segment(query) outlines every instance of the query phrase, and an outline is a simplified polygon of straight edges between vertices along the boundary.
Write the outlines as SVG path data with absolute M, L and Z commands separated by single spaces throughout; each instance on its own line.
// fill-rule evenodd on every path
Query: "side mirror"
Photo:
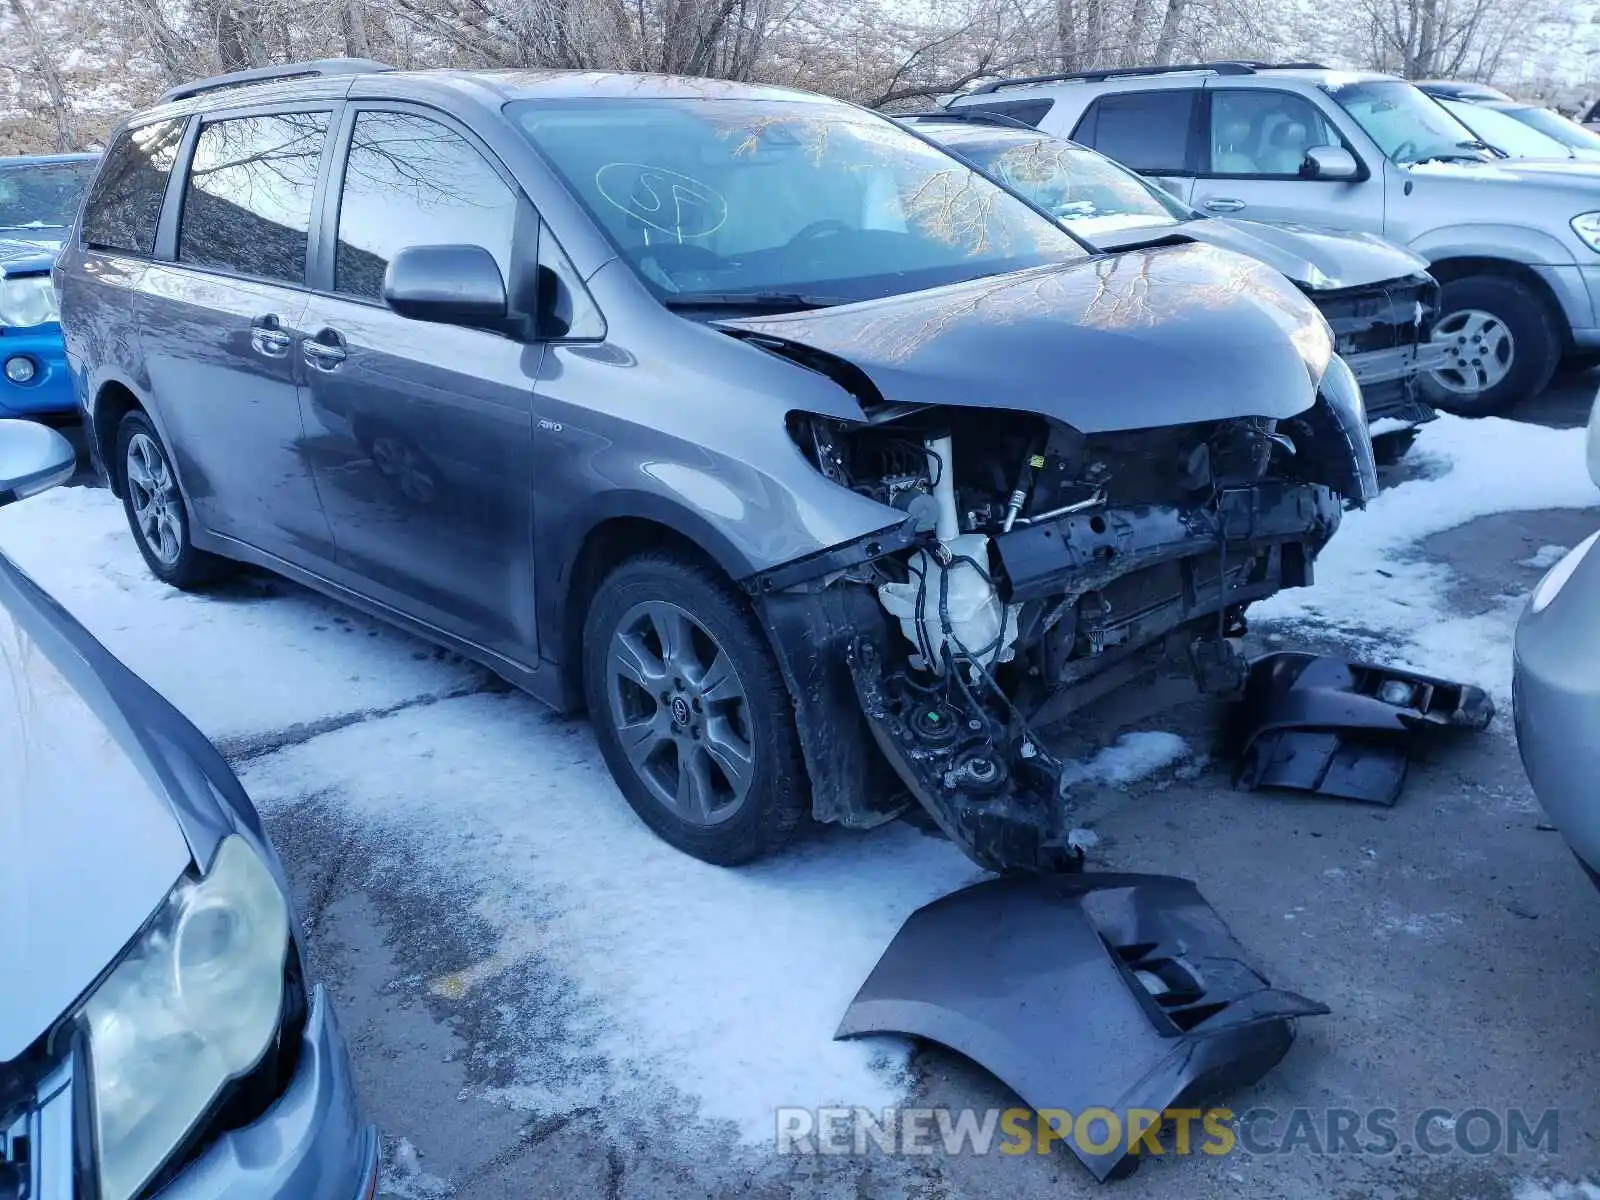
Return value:
M 386 303 L 396 313 L 416 320 L 469 327 L 498 328 L 507 320 L 509 294 L 497 263 L 488 250 L 475 245 L 411 246 L 398 252 L 386 268 L 383 292 Z
M 1352 180 L 1360 174 L 1360 165 L 1352 153 L 1343 147 L 1329 146 L 1318 146 L 1307 149 L 1301 173 L 1305 178 L 1333 181 Z
M 76 472 L 77 454 L 72 445 L 57 431 L 33 422 L 14 419 L 0 419 L 0 506 L 23 499 L 65 482 Z

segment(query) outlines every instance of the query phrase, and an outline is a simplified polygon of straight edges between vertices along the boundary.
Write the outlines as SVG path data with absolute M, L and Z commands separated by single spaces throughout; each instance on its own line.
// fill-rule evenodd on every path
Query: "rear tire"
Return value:
M 108 467 L 115 471 L 122 495 L 125 514 L 136 543 L 150 571 L 162 581 L 183 590 L 196 590 L 218 580 L 232 565 L 226 560 L 193 547 L 189 516 L 170 458 L 154 425 L 141 410 L 127 412 L 118 428 L 116 462 Z
M 582 650 L 585 699 L 603 756 L 625 799 L 642 821 L 667 843 L 701 861 L 728 866 L 744 863 L 778 848 L 792 837 L 804 814 L 809 795 L 792 702 L 765 637 L 743 597 L 717 573 L 673 555 L 652 553 L 631 559 L 615 569 L 597 588 L 585 620 Z
M 1432 340 L 1449 346 L 1452 355 L 1445 368 L 1430 373 L 1423 378 L 1424 397 L 1435 407 L 1464 416 L 1478 417 L 1504 412 L 1543 391 L 1561 361 L 1561 339 L 1543 298 L 1518 279 L 1494 275 L 1477 275 L 1446 282 L 1441 291 L 1441 312 Z

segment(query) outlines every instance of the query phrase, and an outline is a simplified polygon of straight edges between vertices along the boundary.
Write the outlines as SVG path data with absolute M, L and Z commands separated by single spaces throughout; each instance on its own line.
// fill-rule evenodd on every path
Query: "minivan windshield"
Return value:
M 1075 234 L 1092 240 L 1095 234 L 1126 228 L 1173 225 L 1192 218 L 1195 214 L 1140 177 L 1092 150 L 1045 136 L 954 142 L 954 151 L 1064 222 Z
M 885 119 L 835 102 L 688 98 L 588 98 L 513 102 L 506 111 L 654 293 L 666 303 L 738 303 L 741 298 L 813 297 L 818 304 L 874 298 L 1082 257 L 1088 252 L 1066 232 L 979 172 Z
M 1327 89 L 1337 103 L 1360 125 L 1388 158 L 1401 165 L 1432 161 L 1486 161 L 1490 156 L 1476 134 L 1429 97 L 1408 82 L 1397 80 L 1366 80 L 1331 86 Z

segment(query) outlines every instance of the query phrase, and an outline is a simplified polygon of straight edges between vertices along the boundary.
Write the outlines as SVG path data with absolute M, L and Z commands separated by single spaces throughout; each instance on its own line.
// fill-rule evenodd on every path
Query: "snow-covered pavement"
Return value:
M 771 861 L 733 872 L 694 862 L 651 837 L 615 792 L 584 722 L 557 718 L 462 661 L 285 582 L 251 574 L 204 598 L 177 593 L 149 577 L 108 492 L 70 487 L 0 511 L 0 547 L 225 749 L 269 822 L 295 878 L 313 952 L 340 1001 L 370 1107 L 392 1140 L 387 1191 L 405 1196 L 702 1195 L 802 1188 L 809 1194 L 1043 1195 L 1086 1186 L 1074 1163 L 774 1161 L 769 1153 L 778 1105 L 1011 1102 L 969 1068 L 893 1041 L 831 1042 L 842 1009 L 904 918 L 919 905 L 977 877 L 974 867 L 947 843 L 900 824 L 868 834 L 828 832 Z M 1440 1077 L 1418 1104 L 1466 1096 L 1450 1037 L 1515 1054 L 1527 1047 L 1463 994 L 1431 997 L 1449 1033 L 1405 1034 L 1425 987 L 1473 988 L 1505 920 L 1545 960 L 1541 1004 L 1587 1014 L 1537 1049 L 1582 1070 L 1531 1064 L 1524 1089 L 1482 1101 L 1559 1105 L 1600 1060 L 1592 1003 L 1596 914 L 1573 910 L 1590 898 L 1539 819 L 1516 767 L 1507 718 L 1459 759 L 1422 764 L 1395 814 L 1236 795 L 1207 763 L 1207 729 L 1191 718 L 1135 730 L 1070 768 L 1076 785 L 1098 796 L 1095 857 L 1112 865 L 1193 874 L 1278 981 L 1330 1001 L 1336 1010 L 1263 1086 L 1274 1103 L 1412 1102 L 1383 1088 Z M 1410 666 L 1486 684 L 1508 712 L 1510 634 L 1522 597 L 1559 548 L 1599 521 L 1600 496 L 1584 471 L 1581 431 L 1445 418 L 1425 431 L 1399 482 L 1346 524 L 1317 564 L 1317 586 L 1260 605 L 1251 619 L 1270 639 L 1331 639 Z M 1326 1164 L 1151 1163 L 1144 1189 L 1181 1195 L 1319 1196 L 1362 1176 Z M 1429 553 L 1427 539 L 1477 519 L 1527 512 L 1535 526 L 1488 569 L 1505 587 L 1463 609 L 1454 565 Z M 1536 891 L 1537 921 L 1478 910 L 1506 853 Z M 1600 1152 L 1573 1127 L 1576 1167 L 1594 1168 Z M 1502 977 L 1490 992 L 1514 1007 L 1520 984 Z

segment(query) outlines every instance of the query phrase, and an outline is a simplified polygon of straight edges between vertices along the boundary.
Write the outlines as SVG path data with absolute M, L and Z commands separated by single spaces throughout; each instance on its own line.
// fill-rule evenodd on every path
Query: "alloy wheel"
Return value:
M 1493 313 L 1474 309 L 1466 309 L 1447 314 L 1436 323 L 1431 341 L 1446 347 L 1447 353 L 1444 364 L 1431 372 L 1432 379 L 1442 388 L 1454 394 L 1473 395 L 1486 391 L 1498 384 L 1509 374 L 1515 357 L 1515 342 L 1507 325 Z
M 151 553 L 167 568 L 176 564 L 182 552 L 183 536 L 180 509 L 181 501 L 172 472 L 164 454 L 151 437 L 141 431 L 128 440 L 125 464 L 125 475 L 138 532 Z
M 632 606 L 618 623 L 607 647 L 606 688 L 610 714 L 629 764 L 655 800 L 685 823 L 702 827 L 719 824 L 736 814 L 751 788 L 755 764 L 748 696 L 730 657 L 707 629 L 680 607 L 668 601 L 650 600 Z

